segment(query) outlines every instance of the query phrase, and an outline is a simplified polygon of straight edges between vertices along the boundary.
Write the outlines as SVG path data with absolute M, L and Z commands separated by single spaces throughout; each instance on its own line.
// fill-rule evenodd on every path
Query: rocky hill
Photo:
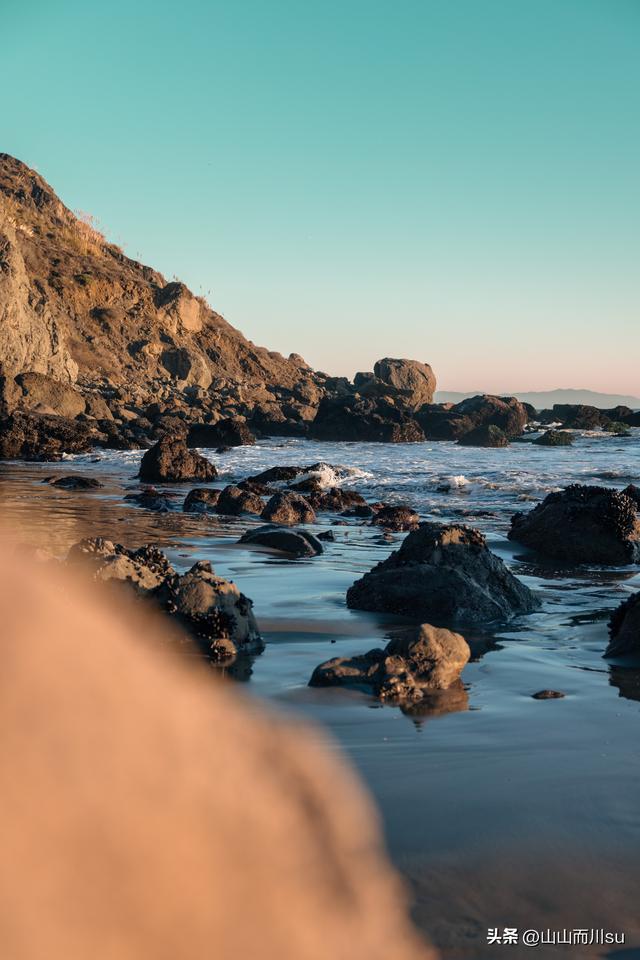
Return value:
M 206 400 L 210 396 L 260 407 L 266 420 L 272 413 L 278 420 L 283 400 L 290 404 L 294 418 L 312 417 L 327 378 L 313 372 L 299 356 L 286 357 L 256 346 L 181 283 L 169 282 L 158 272 L 133 260 L 68 210 L 41 176 L 11 156 L 0 153 L 0 359 L 3 376 L 10 379 L 25 372 L 40 373 L 77 388 L 85 396 L 97 395 L 139 405 L 185 398 Z

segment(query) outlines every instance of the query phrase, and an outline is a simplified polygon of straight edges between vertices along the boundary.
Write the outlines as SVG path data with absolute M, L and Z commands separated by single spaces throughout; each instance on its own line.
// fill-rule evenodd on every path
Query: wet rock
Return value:
M 141 480 L 152 483 L 159 483 L 193 481 L 210 481 L 216 479 L 217 473 L 215 466 L 206 459 L 188 448 L 184 436 L 164 436 L 150 449 L 144 454 L 140 467 L 139 476 Z
M 221 493 L 220 489 L 206 488 L 193 488 L 187 495 L 183 504 L 183 511 L 187 512 L 203 514 L 215 511 L 216 506 Z
M 609 629 L 610 641 L 603 656 L 607 657 L 628 656 L 632 655 L 637 657 L 640 653 L 640 592 L 637 592 L 620 604 L 613 613 L 609 622 Z
M 371 521 L 372 525 L 380 526 L 393 531 L 408 531 L 416 529 L 419 524 L 419 516 L 411 507 L 400 505 L 396 506 L 392 505 L 383 505 L 374 515 Z
M 640 509 L 640 487 L 633 484 L 630 484 L 621 492 L 635 503 L 637 508 Z
M 61 459 L 63 454 L 87 452 L 103 438 L 87 423 L 59 416 L 43 414 L 15 413 L 0 420 L 0 459 L 16 459 L 34 461 L 55 461 Z
M 334 542 L 335 540 L 335 533 L 331 530 L 326 530 L 317 534 L 317 539 L 321 541 Z
M 375 516 L 379 509 L 385 506 L 384 504 L 366 504 L 356 505 L 345 510 L 342 514 L 343 517 L 351 517 L 365 519 L 370 518 Z
M 221 514 L 237 516 L 243 513 L 261 515 L 265 507 L 264 501 L 256 494 L 250 491 L 234 485 L 229 485 L 222 490 L 217 501 L 216 512 Z
M 317 414 L 310 427 L 311 436 L 318 440 L 398 443 L 403 442 L 421 442 L 425 440 L 423 431 L 417 422 L 394 404 L 384 399 L 367 398 L 356 395 L 351 395 L 323 398 L 319 405 Z
M 504 563 L 488 549 L 484 536 L 477 530 L 461 525 L 424 523 L 406 537 L 400 548 L 353 584 L 347 592 L 347 605 L 351 608 L 395 613 L 442 626 L 487 623 L 506 620 L 516 615 L 530 612 L 540 606 L 537 598 L 526 586 L 513 576 Z
M 559 699 L 565 697 L 564 692 L 549 689 L 545 689 L 537 692 L 531 695 L 533 699 L 540 700 Z
M 562 491 L 550 494 L 529 513 L 518 513 L 512 518 L 509 538 L 545 555 L 562 561 L 578 563 L 627 564 L 640 560 L 640 521 L 637 516 L 636 504 L 622 492 L 607 488 L 574 484 Z
M 317 516 L 307 500 L 303 496 L 290 491 L 281 491 L 272 496 L 260 515 L 264 520 L 278 524 L 291 525 L 299 523 L 310 523 L 315 522 Z
M 433 405 L 424 407 L 416 414 L 416 418 L 423 428 L 427 439 L 459 439 L 477 428 L 493 426 L 499 428 L 509 440 L 521 435 L 529 418 L 527 410 L 521 402 L 513 397 L 499 397 L 491 395 L 478 395 L 466 399 L 455 405 Z
M 546 431 L 531 442 L 537 445 L 554 447 L 563 446 L 569 446 L 573 445 L 573 437 L 571 433 L 552 429 Z
M 101 581 L 117 581 L 128 583 L 140 595 L 147 596 L 157 591 L 167 578 L 176 574 L 163 552 L 153 546 L 145 546 L 134 550 L 128 549 L 105 538 L 98 537 L 81 540 L 70 548 L 66 561 L 68 565 L 84 564 L 92 570 L 93 579 Z
M 233 583 L 217 576 L 207 561 L 199 561 L 185 574 L 179 575 L 170 564 L 163 552 L 151 545 L 132 550 L 103 538 L 91 538 L 79 542 L 70 549 L 67 559 L 67 565 L 87 568 L 94 580 L 125 584 L 139 596 L 152 601 L 175 620 L 198 644 L 209 657 L 215 660 L 231 661 L 239 654 L 260 652 L 264 646 L 254 617 L 251 601 L 243 595 Z
M 239 542 L 256 546 L 262 547 L 296 557 L 316 556 L 323 552 L 323 548 L 319 538 L 306 531 L 293 529 L 272 524 L 268 524 L 248 531 L 241 537 Z
M 481 447 L 492 447 L 496 448 L 509 446 L 509 440 L 506 434 L 498 427 L 492 424 L 484 424 L 473 429 L 458 439 L 458 445 Z
M 350 658 L 335 658 L 318 666 L 311 677 L 310 687 L 343 686 L 364 689 L 372 693 L 381 700 L 393 703 L 413 703 L 421 701 L 427 692 L 447 689 L 457 681 L 470 656 L 469 646 L 461 635 L 428 624 L 393 632 L 390 641 L 384 649 L 376 648 L 363 655 Z
M 579 430 L 594 430 L 606 424 L 610 419 L 606 412 L 593 406 L 580 404 L 555 404 L 551 411 L 543 411 L 540 419 L 544 418 L 543 422 L 549 418 L 552 422 L 560 422 L 567 428 Z
M 303 472 L 309 468 L 291 465 L 277 466 L 265 470 L 255 475 L 250 476 L 245 482 L 268 484 L 276 482 L 289 482 L 294 480 Z
M 166 611 L 177 618 L 178 622 L 194 637 L 212 659 L 227 660 L 239 653 L 259 653 L 265 648 L 253 613 L 251 600 L 244 596 L 233 583 L 217 576 L 208 561 L 198 561 L 186 574 L 167 578 L 160 589 L 158 597 Z
M 374 366 L 374 376 L 385 383 L 393 387 L 403 395 L 406 408 L 410 410 L 417 410 L 425 404 L 431 403 L 436 386 L 436 378 L 430 365 L 418 361 L 403 359 L 385 358 L 376 362 Z M 358 385 L 363 386 L 367 383 L 369 378 L 364 377 Z
M 238 446 L 255 444 L 256 440 L 255 436 L 246 422 L 236 418 L 226 418 L 214 424 L 195 424 L 190 427 L 187 439 L 188 447 L 219 448 L 229 448 Z
M 53 486 L 68 490 L 75 491 L 97 489 L 102 488 L 104 485 L 95 478 L 82 475 L 69 475 L 65 476 L 52 478 L 47 478 L 45 482 Z
M 307 495 L 306 498 L 314 510 L 329 512 L 339 512 L 354 506 L 364 506 L 366 502 L 363 496 L 356 491 L 344 489 L 339 487 L 333 487 L 328 490 L 318 490 Z

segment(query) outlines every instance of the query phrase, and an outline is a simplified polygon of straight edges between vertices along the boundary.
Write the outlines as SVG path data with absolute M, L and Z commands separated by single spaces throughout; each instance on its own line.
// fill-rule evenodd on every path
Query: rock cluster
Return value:
M 207 482 L 217 478 L 217 469 L 209 460 L 189 449 L 184 436 L 167 436 L 163 437 L 143 455 L 139 472 L 140 480 L 151 483 L 165 483 L 191 481 Z
M 103 538 L 93 538 L 78 542 L 69 551 L 66 564 L 73 566 L 84 565 L 96 580 L 127 584 L 139 596 L 151 599 L 185 629 L 211 659 L 227 662 L 235 659 L 238 654 L 259 653 L 264 647 L 252 609 L 252 602 L 239 591 L 235 584 L 217 576 L 207 561 L 198 562 L 186 573 L 181 575 L 176 572 L 162 551 L 152 546 L 146 546 L 133 550 Z

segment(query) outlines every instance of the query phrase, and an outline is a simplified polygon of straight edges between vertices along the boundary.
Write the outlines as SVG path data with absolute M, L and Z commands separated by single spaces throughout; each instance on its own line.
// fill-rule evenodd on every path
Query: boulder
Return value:
M 531 442 L 537 445 L 553 447 L 566 446 L 573 446 L 573 434 L 563 431 L 551 429 L 546 431 Z
M 423 523 L 406 537 L 399 549 L 353 584 L 347 592 L 347 605 L 351 608 L 400 614 L 416 621 L 427 621 L 442 627 L 463 624 L 477 625 L 506 620 L 516 615 L 529 613 L 540 605 L 532 591 L 513 576 L 502 560 L 489 551 L 484 536 L 477 530 L 458 524 Z
M 390 641 L 384 649 L 376 648 L 363 655 L 350 658 L 335 658 L 317 666 L 309 683 L 315 687 L 338 686 L 354 687 L 367 690 L 383 701 L 395 703 L 413 703 L 421 701 L 428 691 L 447 689 L 457 681 L 470 656 L 469 646 L 461 635 L 429 624 L 424 624 L 392 633 Z
M 622 492 L 609 488 L 574 484 L 562 491 L 550 494 L 529 513 L 518 513 L 512 518 L 509 538 L 554 559 L 572 563 L 625 564 L 640 561 L 640 525 L 635 502 Z
M 20 405 L 23 410 L 36 410 L 40 408 L 45 408 L 56 415 L 72 419 L 86 412 L 86 402 L 83 396 L 68 383 L 64 383 L 42 373 L 24 372 L 14 378 L 22 393 Z
M 137 594 L 144 596 L 152 595 L 163 585 L 167 578 L 175 575 L 175 571 L 163 553 L 153 546 L 146 546 L 136 549 L 128 549 L 105 538 L 85 538 L 70 548 L 66 561 L 69 566 L 83 564 L 91 570 L 94 579 L 98 581 L 112 581 L 126 583 L 134 589 Z
M 262 511 L 261 516 L 264 520 L 278 524 L 291 525 L 299 523 L 313 523 L 316 519 L 315 513 L 307 500 L 302 496 L 291 491 L 280 491 L 272 496 Z
M 635 656 L 640 655 L 640 592 L 636 592 L 619 605 L 613 613 L 609 622 L 609 630 L 610 640 L 605 652 L 604 657 Z
M 436 386 L 436 378 L 430 365 L 418 361 L 403 359 L 385 358 L 376 362 L 374 366 L 374 373 L 375 377 L 399 391 L 404 397 L 404 406 L 409 410 L 417 410 L 425 404 L 431 403 Z M 364 382 L 360 382 L 360 386 L 364 386 Z
M 419 516 L 411 507 L 404 505 L 384 505 L 374 514 L 371 524 L 395 531 L 408 531 L 416 529 L 419 524 Z
M 198 561 L 185 575 L 166 578 L 157 595 L 165 610 L 177 618 L 178 622 L 194 637 L 212 659 L 223 660 L 233 659 L 237 654 L 260 653 L 265 648 L 252 609 L 252 601 L 243 595 L 233 583 L 217 576 L 208 561 Z
M 459 445 L 478 447 L 492 447 L 494 448 L 505 447 L 509 445 L 509 440 L 506 434 L 498 427 L 493 424 L 483 424 L 473 429 L 467 433 L 463 434 L 458 441 Z
M 240 538 L 239 542 L 272 550 L 295 557 L 307 557 L 319 555 L 323 552 L 323 547 L 318 538 L 306 531 L 282 527 L 275 524 L 268 524 L 248 531 Z
M 217 471 L 214 465 L 206 459 L 188 448 L 184 436 L 167 436 L 162 437 L 155 445 L 144 454 L 140 467 L 139 476 L 141 480 L 152 483 L 159 483 L 193 481 L 209 482 L 217 478 Z
M 237 418 L 226 418 L 214 424 L 193 424 L 188 431 L 187 443 L 189 447 L 200 447 L 207 448 L 230 447 L 255 444 L 256 438 L 246 422 Z
M 424 407 L 416 413 L 416 418 L 422 427 L 428 439 L 440 440 L 459 439 L 480 427 L 497 427 L 511 440 L 521 435 L 530 416 L 524 405 L 514 397 L 499 397 L 491 395 L 477 395 L 451 406 L 444 404 L 433 405 Z
M 80 453 L 89 451 L 101 438 L 89 424 L 54 415 L 21 413 L 16 412 L 0 421 L 0 459 L 16 459 L 34 461 L 59 461 L 64 453 Z
M 326 490 L 317 490 L 306 495 L 306 498 L 314 510 L 329 512 L 339 512 L 354 506 L 361 506 L 365 504 L 364 497 L 356 491 L 337 487 L 333 487 Z
M 183 511 L 202 514 L 212 512 L 215 510 L 221 491 L 217 489 L 209 488 L 193 488 L 187 495 L 183 504 Z
M 579 430 L 595 430 L 606 424 L 610 419 L 606 412 L 593 406 L 580 404 L 555 404 L 550 412 L 544 411 L 544 419 L 553 422 L 560 422 L 567 428 Z
M 234 485 L 229 485 L 222 490 L 219 495 L 216 506 L 216 513 L 235 516 L 245 513 L 261 515 L 265 507 L 264 501 L 256 494 L 252 492 Z
M 378 442 L 394 443 L 407 442 L 421 442 L 425 439 L 423 431 L 417 422 L 401 409 L 386 399 L 366 398 L 357 394 L 325 397 L 320 402 L 316 416 L 310 427 L 310 435 L 315 439 L 327 441 Z

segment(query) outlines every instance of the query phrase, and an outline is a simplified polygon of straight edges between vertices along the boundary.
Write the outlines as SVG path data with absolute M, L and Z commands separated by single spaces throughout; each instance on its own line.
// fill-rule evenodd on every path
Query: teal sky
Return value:
M 286 353 L 294 351 L 329 373 L 353 375 L 386 354 L 430 361 L 443 389 L 524 390 L 571 386 L 640 394 L 640 0 L 224 0 L 109 0 L 0 0 L 0 148 L 36 167 L 71 208 L 91 212 L 126 252 L 187 283 L 254 341 Z

